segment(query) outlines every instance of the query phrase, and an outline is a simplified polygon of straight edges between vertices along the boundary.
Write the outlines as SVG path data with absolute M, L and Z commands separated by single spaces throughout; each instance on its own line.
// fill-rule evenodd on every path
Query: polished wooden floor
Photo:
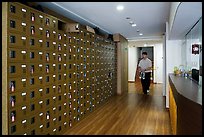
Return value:
M 165 99 L 162 95 L 162 84 L 151 84 L 150 89 L 150 95 L 144 95 L 141 90 L 141 83 L 129 83 L 129 93 L 124 94 L 120 96 L 115 96 L 109 99 L 105 104 L 101 106 L 93 112 L 66 132 L 65 135 L 171 135 L 170 125 L 169 112 L 165 108 Z

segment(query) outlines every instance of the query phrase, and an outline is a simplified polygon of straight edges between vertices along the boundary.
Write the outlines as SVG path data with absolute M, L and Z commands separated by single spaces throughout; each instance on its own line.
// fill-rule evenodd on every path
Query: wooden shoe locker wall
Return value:
M 62 20 L 24 5 L 16 2 L 8 2 L 5 9 L 7 26 L 5 27 L 7 32 L 6 42 L 2 43 L 3 49 L 6 53 L 7 57 L 2 57 L 7 61 L 3 61 L 3 65 L 7 65 L 6 75 L 4 74 L 6 82 L 3 89 L 8 89 L 3 92 L 3 97 L 7 97 L 6 105 L 7 105 L 6 111 L 7 113 L 6 122 L 8 126 L 8 134 L 12 135 L 19 134 L 63 134 L 66 130 L 70 128 L 93 111 L 110 97 L 116 93 L 116 83 L 117 79 L 116 62 L 116 48 L 114 42 L 107 40 L 100 36 L 89 32 L 85 29 L 79 27 L 78 32 L 72 32 L 66 33 L 63 31 L 58 29 L 58 22 Z

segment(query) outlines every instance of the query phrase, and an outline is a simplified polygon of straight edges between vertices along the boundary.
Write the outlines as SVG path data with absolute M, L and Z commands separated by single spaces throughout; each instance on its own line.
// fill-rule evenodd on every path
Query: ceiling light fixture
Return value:
M 130 19 L 130 17 L 126 17 L 126 19 Z
M 141 33 L 138 35 L 142 36 L 144 34 Z
M 135 22 L 133 25 L 132 23 L 132 27 L 135 27 L 136 26 Z
M 140 30 L 137 30 L 138 33 Z
M 128 22 L 132 25 L 134 22 L 132 21 Z
M 117 5 L 117 10 L 121 11 L 125 8 L 121 5 L 119 5 L 118 7 Z

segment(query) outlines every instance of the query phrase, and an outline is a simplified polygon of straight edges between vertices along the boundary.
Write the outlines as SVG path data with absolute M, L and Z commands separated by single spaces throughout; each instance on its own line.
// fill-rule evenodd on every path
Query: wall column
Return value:
M 7 79 L 7 34 L 7 21 L 8 15 L 7 11 L 8 6 L 8 2 L 2 2 L 2 135 L 8 135 L 8 116 L 7 101 L 8 97 L 7 96 L 7 84 L 8 86 Z
M 117 49 L 117 94 L 120 95 L 121 95 L 126 92 L 127 94 L 128 90 L 128 42 L 126 38 L 125 38 L 120 34 L 114 34 L 113 37 L 115 43 L 116 41 Z

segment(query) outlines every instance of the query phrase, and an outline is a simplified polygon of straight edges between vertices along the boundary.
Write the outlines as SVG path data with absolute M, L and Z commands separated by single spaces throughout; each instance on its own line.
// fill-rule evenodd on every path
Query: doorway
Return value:
M 162 43 L 158 43 L 158 44 L 149 45 L 146 47 L 143 46 L 139 47 L 135 47 L 136 52 L 132 47 L 128 52 L 128 54 L 134 54 L 134 56 L 132 55 L 128 55 L 128 67 L 130 67 L 129 70 L 129 79 L 130 77 L 128 84 L 128 92 L 130 93 L 134 93 L 143 94 L 142 89 L 141 83 L 141 79 L 139 79 L 139 75 L 138 66 L 139 62 L 142 58 L 142 52 L 146 51 L 148 55 L 148 57 L 152 62 L 152 66 L 153 70 L 151 76 L 150 95 L 161 95 L 162 97 L 163 85 L 163 48 Z M 132 61 L 130 60 L 134 60 L 134 62 Z M 134 71 L 136 72 L 133 72 Z
M 142 58 L 142 54 L 143 52 L 147 52 L 148 59 L 149 58 L 152 62 L 152 68 L 154 68 L 154 50 L 153 46 L 148 46 L 150 47 L 139 47 L 139 54 L 138 63 L 139 65 L 139 62 Z M 153 77 L 154 79 L 153 75 L 154 77 L 154 73 L 152 70 L 151 76 L 150 80 L 151 78 L 151 83 L 153 83 Z M 139 74 L 138 71 L 137 71 L 137 78 L 139 78 Z M 138 70 L 138 66 L 137 64 L 137 70 Z

